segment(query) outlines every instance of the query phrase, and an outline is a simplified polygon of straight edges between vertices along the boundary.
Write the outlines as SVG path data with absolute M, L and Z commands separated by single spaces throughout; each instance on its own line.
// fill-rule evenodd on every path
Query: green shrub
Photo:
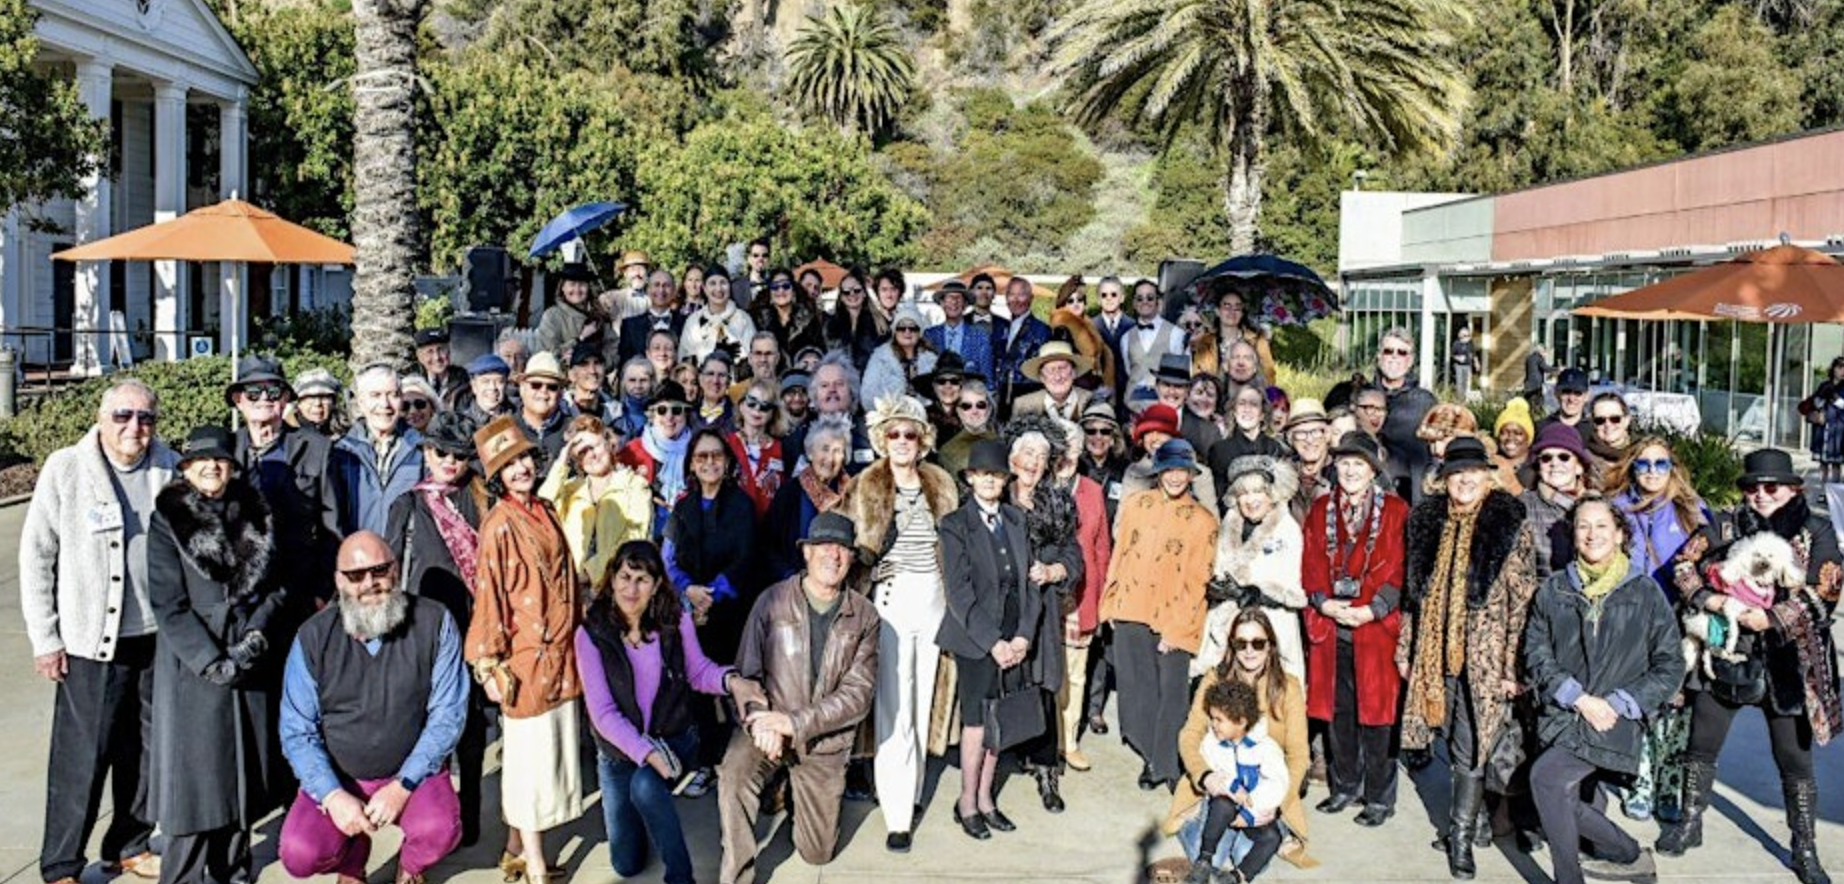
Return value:
M 107 377 L 91 379 L 23 404 L 16 417 L 0 422 L 0 450 L 40 464 L 53 451 L 74 444 L 94 425 L 102 394 L 118 377 L 133 376 L 148 384 L 159 397 L 160 422 L 156 434 L 170 445 L 178 445 L 197 427 L 210 424 L 228 426 L 233 413 L 223 394 L 231 376 L 231 359 L 222 355 L 174 362 L 149 362 Z M 350 379 L 345 356 L 302 351 L 282 357 L 286 376 L 291 378 L 311 368 L 327 368 L 344 382 Z
M 1661 434 L 1669 442 L 1674 459 L 1688 471 L 1693 485 L 1708 507 L 1717 510 L 1737 505 L 1742 498 L 1736 484 L 1742 474 L 1742 463 L 1736 453 L 1733 440 L 1716 432 L 1700 431 L 1695 434 L 1668 432 Z
M 350 312 L 339 304 L 321 309 L 284 314 L 279 316 L 253 318 L 256 328 L 251 340 L 259 342 L 262 351 L 286 358 L 299 354 L 305 355 L 344 352 L 349 348 L 351 337 Z

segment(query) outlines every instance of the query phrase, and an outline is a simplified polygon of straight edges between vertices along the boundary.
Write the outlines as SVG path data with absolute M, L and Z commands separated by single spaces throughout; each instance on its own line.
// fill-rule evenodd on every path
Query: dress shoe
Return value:
M 953 813 L 953 817 L 967 835 L 977 840 L 988 840 L 992 836 L 983 815 L 979 813 L 975 813 L 963 815 L 958 806 L 956 806 Z
M 1088 721 L 1088 732 L 1092 734 L 1101 735 L 1105 735 L 1109 733 L 1109 726 L 1104 716 L 1099 713 L 1094 713 L 1089 716 Z
M 993 830 L 1004 832 L 1011 832 L 1016 830 L 1016 825 L 1001 811 L 995 807 L 992 811 L 983 812 L 984 822 Z
M 1143 791 L 1151 791 L 1155 789 L 1160 785 L 1160 781 L 1153 776 L 1150 766 L 1144 766 L 1139 776 L 1137 783 L 1139 788 Z
M 1603 859 L 1583 858 L 1580 865 L 1583 876 L 1592 880 L 1633 882 L 1640 884 L 1650 884 L 1657 880 L 1657 871 L 1653 853 L 1650 849 L 1642 849 L 1638 857 L 1630 862 L 1623 863 Z
M 1321 813 L 1328 814 L 1337 814 L 1341 813 L 1353 805 L 1359 803 L 1358 797 L 1354 795 L 1334 793 L 1316 805 L 1316 810 Z
M 912 842 L 912 833 L 908 831 L 889 832 L 886 839 L 886 848 L 889 852 L 898 853 L 906 853 L 910 851 Z
M 1355 818 L 1355 822 L 1366 827 L 1377 827 L 1383 825 L 1393 814 L 1393 808 L 1373 805 L 1368 805 Z
M 1060 794 L 1059 784 L 1060 774 L 1055 768 L 1040 768 L 1033 771 L 1043 808 L 1050 813 L 1062 813 L 1065 808 L 1065 803 Z
M 123 858 L 117 862 L 105 863 L 103 871 L 109 876 L 126 874 L 146 880 L 158 880 L 161 875 L 161 858 L 152 852 L 145 851 L 134 856 Z
M 1092 769 L 1092 761 L 1078 748 L 1073 748 L 1063 753 L 1063 759 L 1071 770 L 1079 772 L 1085 772 Z

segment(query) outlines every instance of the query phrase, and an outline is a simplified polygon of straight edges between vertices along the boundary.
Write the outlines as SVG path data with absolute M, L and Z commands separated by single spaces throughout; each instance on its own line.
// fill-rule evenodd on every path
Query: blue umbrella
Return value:
M 529 252 L 529 257 L 536 258 L 554 251 L 563 244 L 604 226 L 626 210 L 626 204 L 619 202 L 594 202 L 577 206 L 563 212 L 547 223 L 534 240 Z
M 1339 309 L 1336 295 L 1317 273 L 1301 264 L 1270 254 L 1255 254 L 1234 257 L 1204 271 L 1190 286 L 1199 297 L 1234 289 L 1243 293 L 1246 308 L 1257 321 L 1269 325 L 1301 324 L 1335 313 Z

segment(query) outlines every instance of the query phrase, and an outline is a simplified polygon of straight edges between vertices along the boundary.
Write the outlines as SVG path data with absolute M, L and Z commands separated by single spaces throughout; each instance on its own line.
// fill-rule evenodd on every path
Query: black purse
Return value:
M 1744 637 L 1738 645 L 1739 660 L 1728 660 L 1714 653 L 1709 656 L 1711 678 L 1709 682 L 1710 692 L 1718 699 L 1730 705 L 1741 706 L 1755 705 L 1765 697 L 1767 689 L 1764 654 L 1754 647 L 1752 637 Z
M 1000 752 L 1042 735 L 1046 730 L 1045 706 L 1042 689 L 1035 685 L 1017 685 L 1008 691 L 1006 684 L 1008 675 L 1023 668 L 1022 663 L 1009 670 L 1002 670 L 999 679 L 1000 688 L 998 696 L 986 698 L 983 702 L 984 722 L 984 746 L 991 751 Z

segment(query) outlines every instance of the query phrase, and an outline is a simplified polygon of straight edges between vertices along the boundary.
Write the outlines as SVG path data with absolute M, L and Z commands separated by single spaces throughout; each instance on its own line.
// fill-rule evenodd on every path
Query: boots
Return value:
M 1435 847 L 1446 852 L 1450 876 L 1457 880 L 1471 880 L 1475 875 L 1474 838 L 1480 824 L 1479 818 L 1484 789 L 1483 774 L 1456 770 L 1452 775 L 1452 784 L 1448 832 L 1435 841 Z
M 1701 846 L 1703 838 L 1702 817 L 1708 806 L 1715 779 L 1716 765 L 1708 762 L 1688 761 L 1685 766 L 1679 821 L 1667 827 L 1656 844 L 1657 852 L 1671 857 L 1681 856 L 1690 849 Z
M 1815 819 L 1818 801 L 1817 787 L 1814 779 L 1807 778 L 1785 782 L 1783 786 L 1788 822 L 1791 834 L 1790 864 L 1801 884 L 1830 884 L 1830 878 L 1821 865 L 1815 842 Z
M 1065 808 L 1065 803 L 1059 793 L 1060 773 L 1055 767 L 1044 766 L 1033 769 L 1033 773 L 1042 804 L 1045 810 L 1051 813 L 1061 813 Z

